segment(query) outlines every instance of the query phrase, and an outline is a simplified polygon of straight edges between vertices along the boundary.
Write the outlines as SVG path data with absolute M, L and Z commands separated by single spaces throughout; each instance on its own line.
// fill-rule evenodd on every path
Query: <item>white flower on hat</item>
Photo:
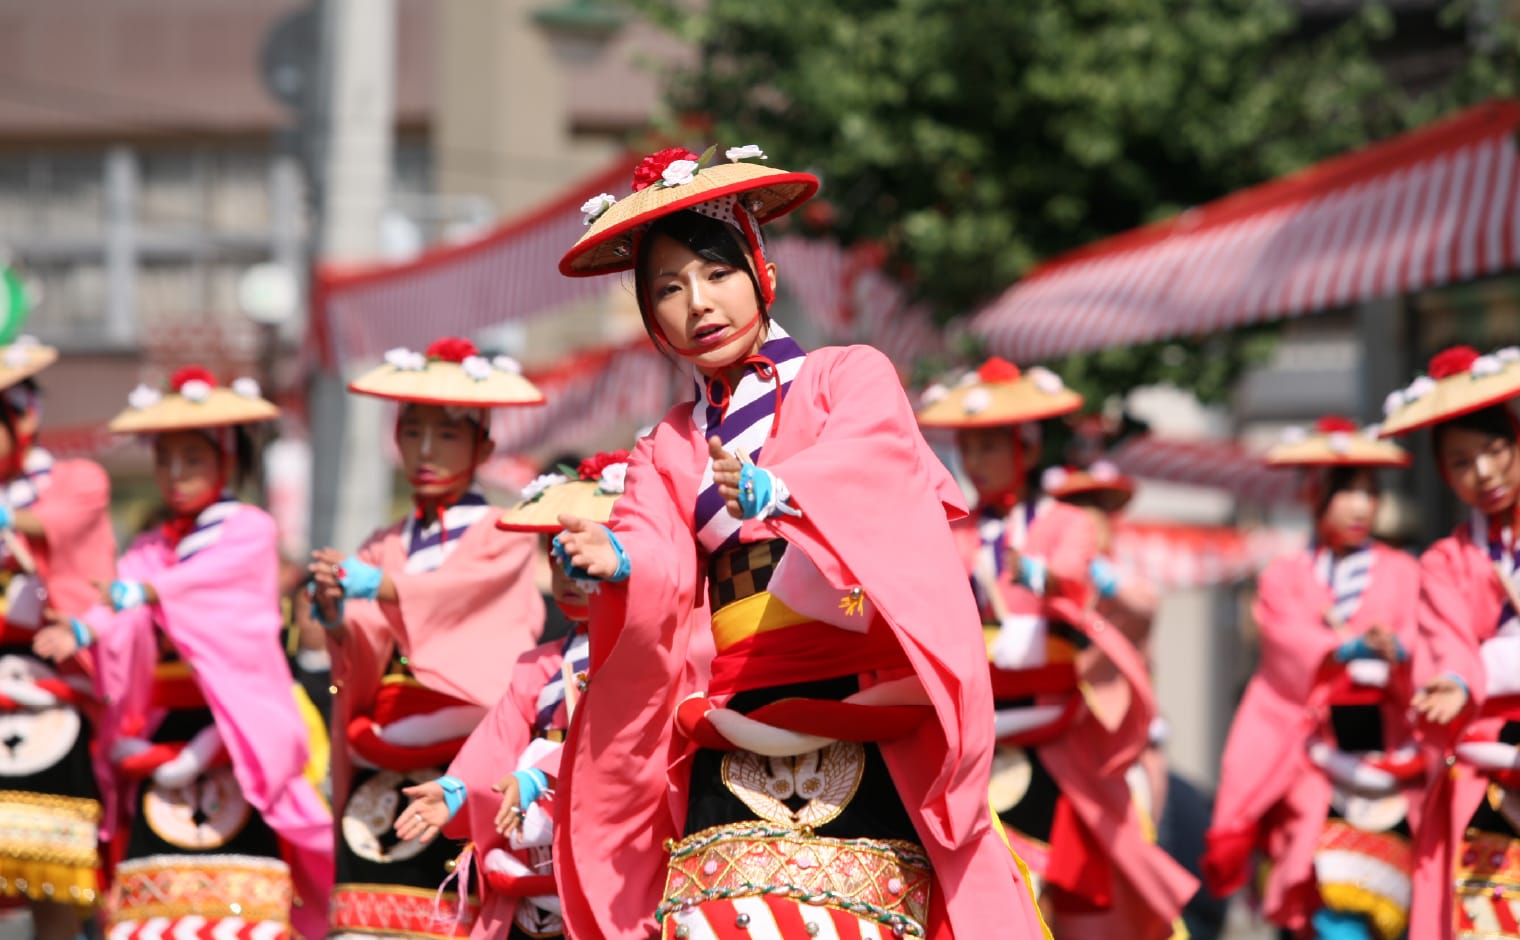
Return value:
M 1403 390 L 1396 389 L 1387 395 L 1383 404 L 1383 409 L 1385 416 L 1391 416 L 1396 412 L 1402 409 L 1408 402 Z
M 1105 483 L 1111 483 L 1117 481 L 1120 476 L 1119 469 L 1113 463 L 1106 460 L 1100 460 L 1094 462 L 1089 468 L 1089 475 L 1095 480 Z
M 995 542 L 1001 538 L 1007 529 L 1004 522 L 996 518 L 983 518 L 978 525 L 979 536 L 983 542 Z
M 128 404 L 130 408 L 141 411 L 152 407 L 161 401 L 162 396 L 159 390 L 145 384 L 140 383 L 128 394 Z
M 1414 379 L 1406 389 L 1404 393 L 1408 402 L 1413 402 L 1425 396 L 1435 389 L 1437 383 L 1427 375 L 1422 375 Z
M 21 334 L 14 338 L 12 345 L 22 347 L 37 347 L 41 345 L 40 341 L 36 336 L 29 334 Z
M 1473 378 L 1481 378 L 1499 374 L 1505 370 L 1505 364 L 1494 355 L 1483 355 L 1476 358 L 1472 363 L 1469 370 Z
M 481 356 L 467 356 L 460 363 L 462 369 L 467 376 L 478 383 L 489 379 L 493 370 L 490 362 Z
M 1329 449 L 1337 455 L 1344 455 L 1350 452 L 1353 437 L 1347 432 L 1336 431 L 1327 435 L 1326 443 Z
M 920 397 L 921 406 L 925 406 L 931 405 L 945 398 L 949 391 L 942 383 L 933 383 L 923 390 Z
M 967 415 L 979 414 L 987 409 L 992 404 L 992 395 L 988 389 L 979 387 L 969 390 L 963 400 L 963 409 Z
M 424 354 L 402 347 L 397 347 L 387 351 L 384 355 L 385 362 L 397 370 L 406 371 L 423 371 L 426 367 L 426 358 Z
M 625 493 L 628 465 L 625 461 L 608 465 L 603 468 L 598 483 L 597 490 L 604 494 L 613 495 Z
M 231 390 L 241 397 L 249 399 L 259 399 L 262 393 L 259 383 L 251 377 L 244 376 L 236 379 L 231 383 Z
M 663 171 L 661 177 L 663 187 L 673 187 L 687 184 L 693 181 L 699 166 L 698 162 L 694 160 L 683 159 L 672 161 Z
M 1502 363 L 1509 364 L 1520 360 L 1520 347 L 1512 346 L 1499 349 L 1491 354 Z
M 1041 487 L 1043 491 L 1049 492 L 1059 489 L 1065 485 L 1069 478 L 1069 474 L 1065 467 L 1059 466 L 1051 466 L 1044 471 L 1041 476 Z
M 587 200 L 580 208 L 583 215 L 583 224 L 590 226 L 618 201 L 614 195 L 607 193 L 602 193 Z
M 568 478 L 564 475 L 559 473 L 540 474 L 522 488 L 521 494 L 524 502 L 531 502 L 537 499 L 549 488 L 568 482 Z
M 510 356 L 504 355 L 497 355 L 492 359 L 491 364 L 497 371 L 517 375 L 521 375 L 523 371 L 521 363 L 516 359 Z
M 1307 431 L 1302 427 L 1294 425 L 1286 427 L 1281 432 L 1280 439 L 1283 444 L 1296 444 L 1301 443 L 1307 439 L 1308 435 Z
M 179 393 L 187 400 L 197 404 L 205 403 L 209 399 L 213 389 L 209 383 L 199 379 L 191 379 L 183 383 L 179 389 Z
M 980 383 L 980 376 L 975 370 L 971 370 L 962 375 L 957 384 L 957 388 L 963 388 Z
M 1030 369 L 1026 373 L 1041 392 L 1050 395 L 1060 394 L 1065 388 L 1063 380 L 1055 373 L 1043 367 L 1037 366 Z
M 764 160 L 768 159 L 766 155 L 758 145 L 750 144 L 746 145 L 728 148 L 725 152 L 725 156 L 729 161 L 734 162 L 749 159 L 757 159 Z
M 5 349 L 4 358 L 4 364 L 11 368 L 23 368 L 30 362 L 30 353 L 27 347 L 19 345 L 11 345 Z

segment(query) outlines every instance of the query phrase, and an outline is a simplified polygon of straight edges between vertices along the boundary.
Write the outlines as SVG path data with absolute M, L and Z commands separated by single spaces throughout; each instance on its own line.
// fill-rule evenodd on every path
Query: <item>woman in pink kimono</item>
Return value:
M 1511 347 L 1483 357 L 1468 347 L 1454 347 L 1431 359 L 1427 374 L 1389 397 L 1384 434 L 1399 434 L 1430 426 L 1438 469 L 1469 512 L 1453 534 L 1434 543 L 1421 558 L 1414 705 L 1436 760 L 1424 817 L 1417 828 L 1410 938 L 1477 940 L 1481 938 L 1520 938 L 1520 685 L 1520 574 L 1520 427 L 1506 402 L 1520 394 L 1520 351 Z
M 47 605 L 68 616 L 84 612 L 97 598 L 92 582 L 110 580 L 116 550 L 109 517 L 109 481 L 100 466 L 87 460 L 56 460 L 38 442 L 42 400 L 34 377 L 57 359 L 56 351 L 24 337 L 0 350 L 0 571 L 3 619 L 0 629 L 0 824 L 0 896 L 27 901 L 39 940 L 74 940 L 81 916 L 95 905 L 99 885 L 98 832 L 101 811 L 99 792 L 89 764 L 95 699 L 80 657 L 53 664 L 33 653 L 32 644 Z
M 591 602 L 591 680 L 571 726 L 557 791 L 556 870 L 568 933 L 582 940 L 709 937 L 976 937 L 995 923 L 1002 937 L 1039 938 L 1042 927 L 1014 858 L 995 832 L 986 801 L 991 704 L 972 598 L 956 562 L 947 520 L 965 512 L 958 490 L 918 434 L 895 371 L 883 355 L 866 346 L 805 351 L 768 317 L 778 273 L 766 260 L 759 224 L 794 209 L 817 190 L 816 178 L 745 163 L 759 148 L 729 149 L 730 164 L 712 165 L 678 148 L 648 157 L 635 173 L 634 194 L 619 203 L 606 196 L 586 204 L 589 231 L 561 262 L 561 272 L 581 277 L 631 269 L 645 324 L 658 347 L 690 363 L 697 400 L 678 405 L 639 443 L 629 464 L 627 489 L 605 527 L 568 514 L 555 550 L 572 575 L 603 580 Z M 688 652 L 705 632 L 717 649 L 707 682 L 692 682 Z
M 1254 613 L 1261 640 L 1260 664 L 1236 713 L 1226 745 L 1203 869 L 1210 888 L 1219 897 L 1234 892 L 1248 880 L 1253 851 L 1261 853 L 1271 865 L 1262 900 L 1266 919 L 1300 937 L 1399 940 L 1408 925 L 1411 827 L 1419 818 L 1425 767 L 1406 715 L 1411 692 L 1410 655 L 1417 645 L 1414 618 L 1419 576 L 1413 559 L 1372 539 L 1371 528 L 1378 504 L 1378 468 L 1407 466 L 1408 454 L 1359 430 L 1347 419 L 1325 418 L 1311 435 L 1297 429 L 1267 455 L 1270 465 L 1305 469 L 1305 496 L 1314 515 L 1314 540 L 1308 549 L 1277 559 L 1260 576 Z
M 479 906 L 467 896 L 438 891 L 461 847 L 446 839 L 401 839 L 394 830 L 408 788 L 436 779 L 453 760 L 464 741 L 508 689 L 512 662 L 533 645 L 542 630 L 544 607 L 531 575 L 536 540 L 528 534 L 499 531 L 495 513 L 473 481 L 477 467 L 492 455 L 488 410 L 494 406 L 542 404 L 543 398 L 509 358 L 486 359 L 466 340 L 450 338 L 437 341 L 424 353 L 393 349 L 383 365 L 355 381 L 349 390 L 401 402 L 394 432 L 402 466 L 412 489 L 416 511 L 374 535 L 351 557 L 328 548 L 313 553 L 317 615 L 328 628 L 335 688 L 331 760 L 334 807 L 340 818 L 330 932 L 433 938 L 466 935 Z
M 555 885 L 551 848 L 554 819 L 554 792 L 566 730 L 585 683 L 589 660 L 587 588 L 595 584 L 573 580 L 551 559 L 552 594 L 559 609 L 574 626 L 566 636 L 531 649 L 516 662 L 509 691 L 470 736 L 442 778 L 404 791 L 414 801 L 396 826 L 401 838 L 429 840 L 440 830 L 449 837 L 470 840 L 485 899 L 471 936 L 530 940 L 565 936 Z M 620 451 L 583 460 L 574 480 L 557 473 L 541 476 L 524 490 L 522 501 L 497 521 L 505 531 L 553 534 L 559 531 L 558 517 L 565 512 L 604 525 L 624 484 L 629 452 Z
M 185 931 L 268 938 L 318 934 L 325 924 L 326 890 L 331 881 L 330 814 L 305 771 L 308 738 L 281 645 L 275 524 L 265 512 L 235 500 L 231 490 L 251 456 L 246 426 L 279 415 L 250 379 L 219 388 L 210 373 L 194 367 L 177 372 L 166 395 L 142 385 L 132 393 L 130 407 L 111 422 L 113 432 L 152 435 L 157 482 L 170 512 L 169 521 L 136 539 L 120 560 L 103 602 L 78 618 L 53 624 L 38 635 L 37 648 L 56 658 L 89 646 L 96 655 L 99 693 L 106 704 L 96 763 L 106 796 L 106 831 L 119 841 L 108 928 L 112 940 L 166 936 Z
M 1023 371 L 1002 359 L 992 359 L 949 389 L 932 386 L 917 417 L 922 427 L 954 430 L 962 467 L 977 493 L 978 511 L 953 526 L 964 576 L 970 575 L 986 629 L 998 747 L 993 762 L 991 798 L 1019 854 L 1041 878 L 1042 903 L 1060 937 L 1111 936 L 1121 929 L 1139 940 L 1168 937 L 1197 882 L 1148 839 L 1124 777 L 1145 749 L 1154 707 L 1145 664 L 1131 644 L 1097 615 L 1094 606 L 1117 586 L 1117 579 L 1093 580 L 1100 538 L 1097 524 L 1086 510 L 1026 492 L 1034 422 L 1076 411 L 1083 400 L 1046 369 Z M 1116 671 L 1128 690 L 1122 709 L 1107 715 L 1095 706 L 1085 687 L 1101 668 Z

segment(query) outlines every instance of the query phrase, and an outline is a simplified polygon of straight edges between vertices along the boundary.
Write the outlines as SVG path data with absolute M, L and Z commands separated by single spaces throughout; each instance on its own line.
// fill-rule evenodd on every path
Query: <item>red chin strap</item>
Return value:
M 659 339 L 663 343 L 677 355 L 683 358 L 692 359 L 720 350 L 725 349 L 755 332 L 762 321 L 762 312 L 758 308 L 753 316 L 734 332 L 731 337 L 717 346 L 684 348 L 675 345 L 668 337 L 658 322 L 654 322 L 654 331 Z

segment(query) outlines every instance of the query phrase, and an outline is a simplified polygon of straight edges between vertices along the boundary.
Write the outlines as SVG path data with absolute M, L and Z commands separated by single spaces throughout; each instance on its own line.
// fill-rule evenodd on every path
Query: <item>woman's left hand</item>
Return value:
M 725 449 L 720 437 L 713 436 L 708 439 L 710 456 L 713 464 L 713 477 L 730 515 L 736 518 L 743 519 L 743 510 L 739 501 L 739 491 L 742 463 L 739 458 Z
M 515 774 L 509 774 L 492 786 L 492 790 L 502 795 L 502 802 L 494 818 L 494 823 L 497 833 L 506 838 L 519 828 L 522 816 L 519 785 Z
M 1469 697 L 1468 692 L 1464 685 L 1453 677 L 1448 675 L 1440 675 L 1430 680 L 1414 695 L 1411 703 L 1414 710 L 1424 718 L 1436 724 L 1447 724 L 1457 717 L 1467 703 Z

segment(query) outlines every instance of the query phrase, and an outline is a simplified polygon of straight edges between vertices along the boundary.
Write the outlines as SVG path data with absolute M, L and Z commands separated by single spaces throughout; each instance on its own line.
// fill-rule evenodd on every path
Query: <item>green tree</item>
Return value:
M 679 33 L 700 51 L 693 65 L 670 80 L 669 98 L 676 115 L 705 115 L 711 140 L 762 144 L 783 166 L 812 168 L 824 177 L 829 232 L 847 244 L 868 240 L 885 246 L 890 266 L 945 321 L 964 314 L 1012 283 L 1040 259 L 1179 211 L 1413 125 L 1452 105 L 1515 91 L 1512 29 L 1491 28 L 1484 49 L 1440 87 L 1417 96 L 1394 89 L 1374 54 L 1381 44 L 1400 42 L 1393 16 L 1373 5 L 1333 30 L 1310 36 L 1286 0 L 702 0 L 631 0 L 643 14 Z M 1173 381 L 1213 400 L 1225 395 L 1241 368 L 1271 345 L 1257 332 L 1102 352 L 1056 363 L 1080 388 L 1112 390 L 1152 381 Z M 1467 6 L 1458 4 L 1444 24 L 1458 44 L 1471 22 Z

